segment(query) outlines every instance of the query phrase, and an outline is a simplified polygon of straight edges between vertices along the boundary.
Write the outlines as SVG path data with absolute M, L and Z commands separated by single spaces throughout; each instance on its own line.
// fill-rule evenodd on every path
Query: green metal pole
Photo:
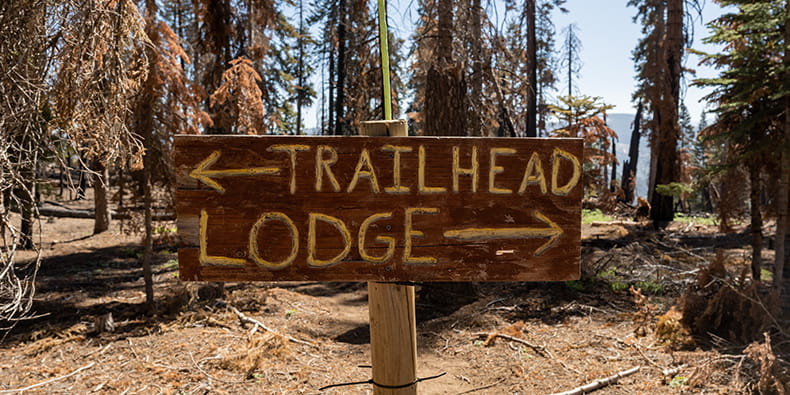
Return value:
M 390 69 L 388 47 L 388 31 L 386 13 L 386 0 L 378 0 L 378 11 L 379 27 L 380 49 L 381 59 L 382 79 L 384 120 L 391 120 L 392 118 L 390 79 Z

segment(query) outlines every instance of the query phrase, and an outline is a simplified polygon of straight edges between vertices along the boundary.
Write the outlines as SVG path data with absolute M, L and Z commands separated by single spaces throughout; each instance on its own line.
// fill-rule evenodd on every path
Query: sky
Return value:
M 632 21 L 636 13 L 636 8 L 626 6 L 626 0 L 569 0 L 566 5 L 570 12 L 566 14 L 556 12 L 554 22 L 558 32 L 570 23 L 576 23 L 580 30 L 579 35 L 583 46 L 582 53 L 583 65 L 578 83 L 581 93 L 592 96 L 601 96 L 605 102 L 617 106 L 610 112 L 617 113 L 635 113 L 635 106 L 631 101 L 631 96 L 636 86 L 635 75 L 631 53 L 641 35 L 640 26 Z M 710 0 L 704 2 L 702 19 L 695 17 L 693 49 L 716 53 L 720 48 L 702 43 L 702 39 L 710 34 L 703 24 L 722 14 L 722 9 Z M 698 121 L 705 105 L 701 98 L 710 92 L 697 87 L 687 86 L 684 101 L 695 125 Z M 699 56 L 692 54 L 688 54 L 685 67 L 696 70 L 696 76 L 687 75 L 685 79 L 687 84 L 694 78 L 712 77 L 717 75 L 717 71 L 707 66 L 699 66 Z

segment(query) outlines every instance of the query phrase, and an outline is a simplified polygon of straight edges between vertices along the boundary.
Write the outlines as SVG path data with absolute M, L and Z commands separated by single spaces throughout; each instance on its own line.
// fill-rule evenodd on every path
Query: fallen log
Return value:
M 95 211 L 90 209 L 73 209 L 62 206 L 58 206 L 47 204 L 45 204 L 38 208 L 38 212 L 39 216 L 43 216 L 61 218 L 80 218 L 91 219 L 95 218 Z M 152 216 L 152 220 L 157 221 L 171 221 L 176 219 L 175 213 L 163 212 L 155 212 Z M 116 212 L 112 211 L 111 213 L 112 219 L 127 220 L 131 218 L 131 212 Z
M 95 212 L 92 210 L 75 209 L 63 208 L 65 207 L 47 206 L 46 205 L 38 208 L 38 214 L 41 216 L 53 217 L 62 218 L 95 218 Z

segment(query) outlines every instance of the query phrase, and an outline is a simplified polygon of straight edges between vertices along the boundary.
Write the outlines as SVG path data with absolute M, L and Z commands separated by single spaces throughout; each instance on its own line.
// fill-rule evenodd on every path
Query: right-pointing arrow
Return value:
M 448 230 L 443 233 L 445 238 L 452 239 L 473 241 L 503 239 L 549 238 L 548 241 L 535 250 L 534 255 L 539 256 L 548 249 L 554 246 L 564 232 L 557 224 L 538 211 L 533 212 L 534 217 L 548 226 L 547 228 L 531 228 L 527 227 L 511 228 L 470 228 L 455 230 Z

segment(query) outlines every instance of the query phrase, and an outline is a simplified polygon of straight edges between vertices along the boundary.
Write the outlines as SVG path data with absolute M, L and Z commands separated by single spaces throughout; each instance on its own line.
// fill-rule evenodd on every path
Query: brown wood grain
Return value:
M 457 138 L 441 137 L 176 136 L 175 147 L 178 229 L 184 246 L 178 251 L 182 280 L 218 281 L 295 280 L 328 281 L 555 281 L 577 279 L 579 274 L 581 204 L 582 190 L 581 179 L 574 185 L 567 185 L 574 175 L 573 157 L 582 159 L 581 139 Z M 340 261 L 325 267 L 317 267 L 343 253 L 347 244 L 334 222 L 341 221 L 350 238 L 347 254 Z M 477 184 L 469 174 L 473 150 L 477 151 Z M 458 150 L 457 185 L 454 189 L 453 147 Z M 366 261 L 359 250 L 360 227 L 367 231 L 362 252 L 369 257 Z M 314 223 L 314 242 L 309 238 L 311 217 Z M 531 167 L 529 182 L 523 183 L 527 167 Z M 201 259 L 201 221 L 205 241 Z M 539 161 L 544 178 L 535 168 Z M 321 171 L 319 192 L 316 176 Z M 545 179 L 545 193 L 540 184 Z

